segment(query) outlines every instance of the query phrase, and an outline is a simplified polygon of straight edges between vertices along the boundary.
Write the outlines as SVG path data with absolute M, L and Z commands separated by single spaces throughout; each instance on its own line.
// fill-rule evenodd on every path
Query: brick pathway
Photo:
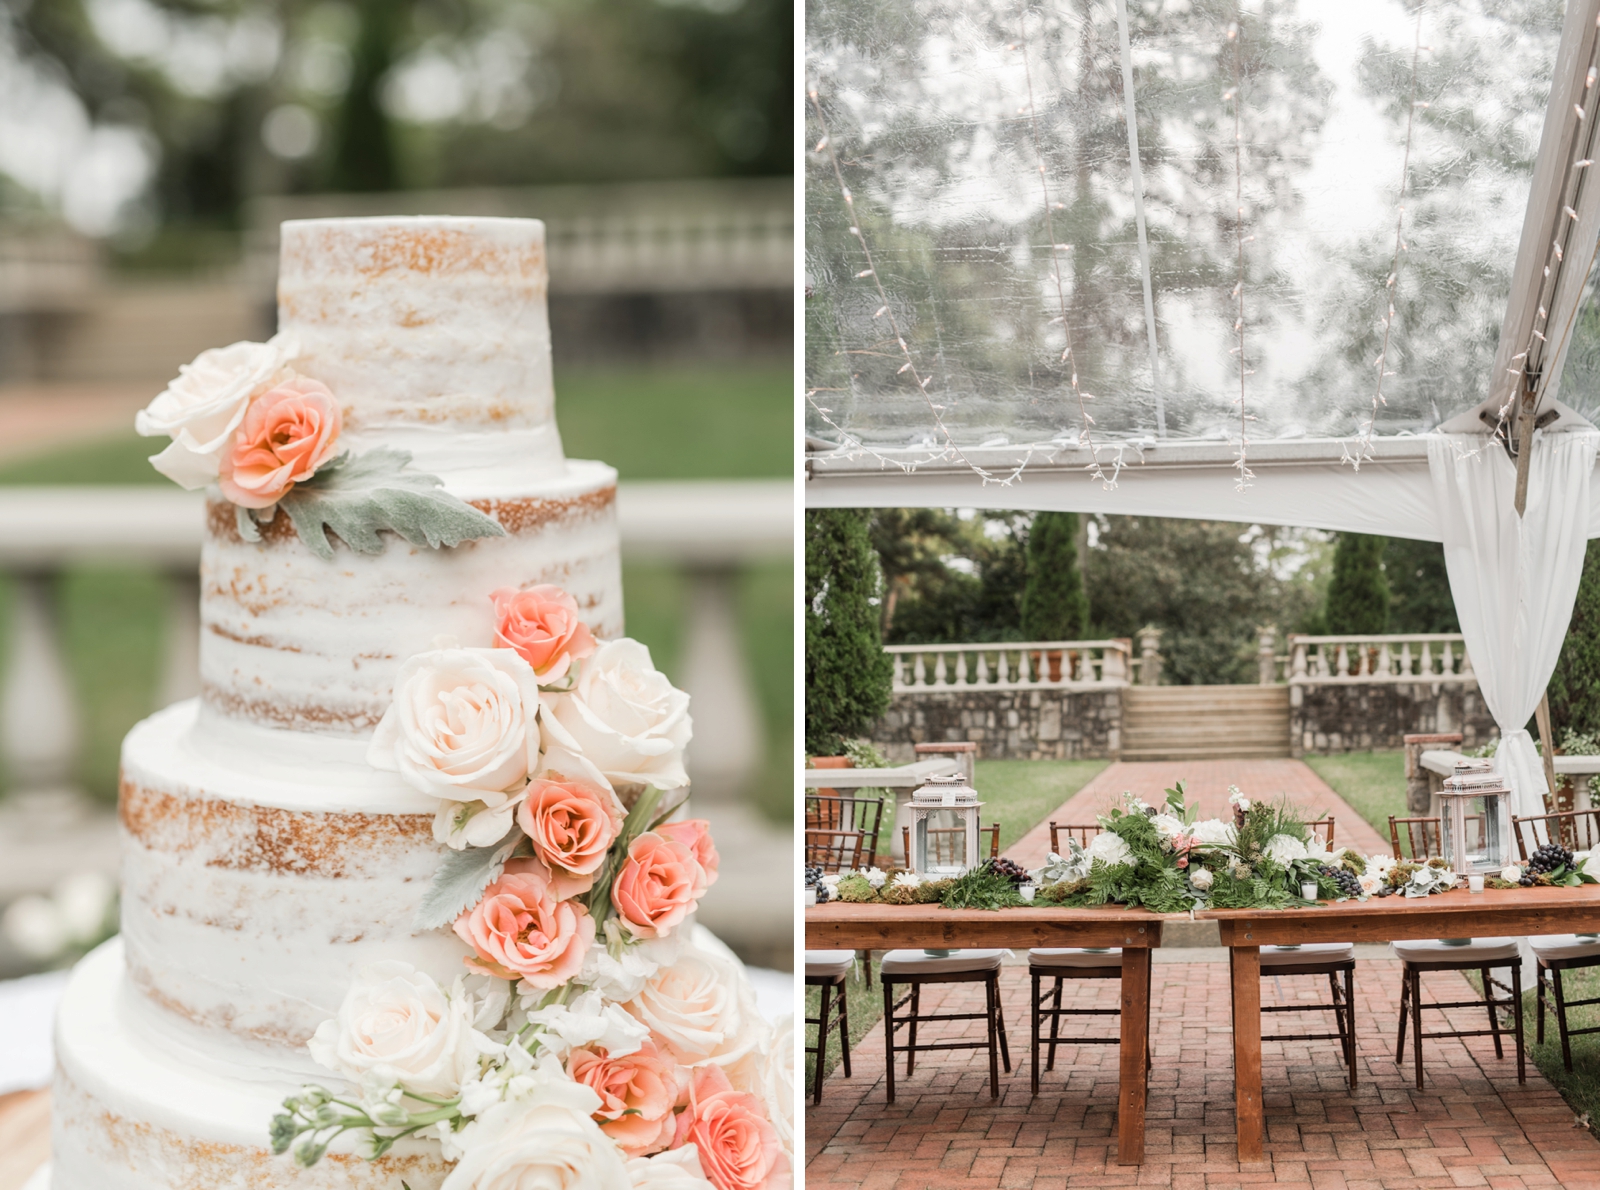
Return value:
M 1002 1077 L 1000 1100 L 987 1097 L 987 1063 L 980 1052 L 919 1054 L 916 1074 L 897 1082 L 896 1104 L 885 1102 L 881 1021 L 854 1051 L 854 1078 L 829 1077 L 821 1107 L 806 1109 L 807 1190 L 1067 1190 L 1071 1188 L 1152 1186 L 1212 1190 L 1269 1182 L 1299 1190 L 1406 1190 L 1425 1187 L 1600 1188 L 1600 1145 L 1531 1065 L 1526 1087 L 1516 1084 L 1514 1058 L 1496 1060 L 1488 1038 L 1425 1042 L 1426 1091 L 1418 1093 L 1392 1054 L 1400 974 L 1386 947 L 1363 947 L 1357 976 L 1360 1087 L 1349 1093 L 1334 1042 L 1266 1042 L 1263 1047 L 1267 1162 L 1240 1166 L 1235 1157 L 1228 966 L 1218 949 L 1159 950 L 1153 976 L 1152 1046 L 1146 1163 L 1138 1168 L 1114 1165 L 1117 1056 L 1115 1046 L 1063 1047 L 1036 1100 L 1028 1094 L 1028 979 L 1022 958 L 1007 967 L 1001 986 L 1014 1073 Z M 1263 1004 L 1309 999 L 1316 988 L 1309 977 L 1264 980 Z M 979 984 L 925 990 L 923 1004 L 981 1010 Z M 1116 983 L 1069 980 L 1067 994 L 1084 1005 L 1116 1006 Z M 1330 1026 L 1322 1014 L 1283 1013 L 1268 1019 L 1269 1032 L 1320 1031 Z M 1450 973 L 1425 976 L 1427 1000 L 1456 995 L 1462 977 Z M 1086 1030 L 1113 1031 L 1112 1018 L 1083 1018 Z M 1482 1027 L 1477 1011 L 1453 1010 L 1468 1026 Z
M 1164 790 L 1183 779 L 1190 805 L 1198 805 L 1201 817 L 1228 817 L 1227 788 L 1236 783 L 1248 797 L 1271 800 L 1284 796 L 1316 818 L 1331 814 L 1335 820 L 1335 844 L 1356 848 L 1364 854 L 1389 851 L 1389 844 L 1302 761 L 1286 759 L 1257 760 L 1120 762 L 1110 765 L 1005 853 L 1027 868 L 1041 867 L 1049 850 L 1048 822 L 1084 824 L 1094 822 L 1097 815 L 1120 804 L 1122 792 L 1130 791 L 1154 806 L 1164 800 Z

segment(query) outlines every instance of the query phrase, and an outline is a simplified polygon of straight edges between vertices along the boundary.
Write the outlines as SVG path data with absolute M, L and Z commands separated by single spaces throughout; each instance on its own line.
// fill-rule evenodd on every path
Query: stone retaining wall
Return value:
M 980 759 L 1053 759 L 1114 758 L 1121 748 L 1122 687 L 1090 691 L 995 690 L 894 695 L 890 708 L 873 731 L 872 742 L 898 764 L 914 760 L 913 744 L 944 741 L 976 741 Z
M 1474 749 L 1499 733 L 1475 683 L 1367 683 L 1290 685 L 1291 754 L 1295 756 L 1402 748 L 1405 733 L 1461 732 L 1463 749 Z

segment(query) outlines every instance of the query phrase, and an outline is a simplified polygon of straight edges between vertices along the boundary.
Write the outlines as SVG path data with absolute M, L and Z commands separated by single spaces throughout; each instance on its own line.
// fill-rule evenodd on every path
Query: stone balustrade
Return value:
M 1318 635 L 1290 634 L 1287 681 L 1291 684 L 1313 684 L 1334 682 L 1445 683 L 1476 683 L 1462 634 Z
M 1033 690 L 1089 690 L 1127 686 L 1133 675 L 1132 643 L 1120 639 L 1116 640 L 917 645 L 895 645 L 884 648 L 894 662 L 893 693 L 913 695 L 964 692 Z

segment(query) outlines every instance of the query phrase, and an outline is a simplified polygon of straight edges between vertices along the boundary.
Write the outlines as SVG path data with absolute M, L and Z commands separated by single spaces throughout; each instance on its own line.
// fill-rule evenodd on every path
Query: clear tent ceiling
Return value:
M 1212 3 L 1207 0 L 809 0 L 807 30 L 806 358 L 809 432 L 886 448 L 942 443 L 939 420 L 961 446 L 1077 440 L 1090 416 L 1094 437 L 1238 440 L 1242 423 L 1251 441 L 1422 432 L 1486 397 L 1564 18 L 1560 0 L 1322 0 Z M 1559 398 L 1589 417 L 1600 411 L 1600 302 L 1585 298 L 1560 386 Z

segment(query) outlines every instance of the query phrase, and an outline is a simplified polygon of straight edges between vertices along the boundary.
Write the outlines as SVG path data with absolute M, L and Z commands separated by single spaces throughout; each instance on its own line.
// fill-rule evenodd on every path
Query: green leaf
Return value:
M 499 875 L 506 861 L 525 838 L 520 831 L 515 831 L 510 839 L 492 847 L 472 848 L 449 852 L 439 866 L 416 914 L 415 924 L 418 929 L 433 929 L 452 924 L 460 914 L 475 905 L 485 890 Z
M 325 467 L 310 480 L 298 485 L 280 502 L 301 541 L 324 561 L 333 559 L 333 549 L 326 532 L 330 529 L 354 551 L 375 554 L 385 547 L 379 531 L 393 531 L 414 546 L 455 546 L 468 539 L 504 536 L 506 531 L 498 522 L 444 491 L 439 477 L 409 470 L 410 452 L 382 446 L 358 456 L 346 455 Z

